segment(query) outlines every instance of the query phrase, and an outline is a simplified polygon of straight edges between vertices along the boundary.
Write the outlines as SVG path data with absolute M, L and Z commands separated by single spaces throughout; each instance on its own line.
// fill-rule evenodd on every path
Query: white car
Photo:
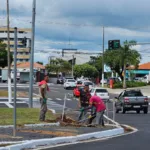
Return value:
M 91 94 L 92 96 L 96 95 L 100 97 L 103 101 L 105 101 L 109 100 L 110 96 L 109 98 L 109 94 L 107 90 L 108 89 L 100 88 L 92 88 L 91 90 Z
M 83 87 L 85 85 L 89 85 L 89 89 L 91 90 L 94 86 L 94 85 L 95 84 L 90 81 L 83 81 L 82 83 Z
M 64 87 L 65 89 L 70 88 L 75 88 L 76 86 L 76 81 L 73 79 L 67 79 L 64 84 Z

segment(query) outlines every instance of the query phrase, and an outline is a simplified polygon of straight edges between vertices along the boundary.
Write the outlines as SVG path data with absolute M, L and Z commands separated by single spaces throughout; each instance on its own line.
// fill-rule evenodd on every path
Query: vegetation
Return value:
M 77 77 L 81 77 L 81 76 L 93 78 L 91 77 L 97 77 L 98 76 L 98 72 L 96 68 L 96 67 L 93 66 L 88 64 L 83 64 L 81 65 L 75 65 L 74 68 L 74 75 Z
M 0 67 L 4 68 L 5 67 L 6 67 L 8 63 L 7 62 L 7 49 L 6 51 L 7 45 L 5 43 L 4 44 L 2 40 L 0 40 Z M 13 60 L 13 57 L 11 53 L 10 55 L 10 60 L 11 64 Z
M 105 64 L 111 68 L 111 70 L 112 70 L 118 73 L 118 74 L 122 80 L 123 82 L 124 74 L 126 74 L 126 67 L 130 66 L 128 65 L 134 65 L 137 69 L 141 59 L 141 56 L 138 51 L 137 51 L 133 49 L 131 49 L 134 44 L 135 46 L 136 42 L 134 41 L 125 41 L 124 44 L 124 46 L 121 46 L 119 49 L 115 50 L 106 50 L 104 54 L 104 58 Z M 126 87 L 125 82 L 124 83 L 124 87 Z M 132 47 L 131 45 L 132 43 Z
M 43 62 L 37 61 L 36 63 L 43 65 Z
M 130 81 L 126 81 L 126 86 L 129 88 L 133 87 L 137 87 L 146 86 L 147 84 L 148 83 L 140 82 Z M 122 82 L 118 82 L 114 84 L 114 88 L 122 88 Z
M 17 125 L 32 124 L 40 123 L 39 119 L 39 115 L 40 109 L 32 108 L 17 108 Z M 12 115 L 13 113 L 13 109 L 9 108 L 1 108 L 0 111 L 0 125 L 12 125 L 13 123 L 13 119 Z M 54 115 L 53 115 L 51 111 L 48 111 L 46 117 L 47 117 L 46 120 L 51 120 L 56 119 Z
M 48 64 L 46 65 L 46 69 L 47 69 L 49 73 L 54 73 L 59 74 L 57 73 L 62 72 L 69 73 L 71 71 L 72 67 L 70 63 L 69 62 L 59 58 L 58 58 L 54 60 L 51 60 L 50 64 Z

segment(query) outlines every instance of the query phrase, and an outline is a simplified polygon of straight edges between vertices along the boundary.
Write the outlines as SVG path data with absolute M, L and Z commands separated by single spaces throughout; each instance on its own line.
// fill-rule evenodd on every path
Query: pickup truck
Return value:
M 115 103 L 116 113 L 119 113 L 119 111 L 122 111 L 122 113 L 126 113 L 124 112 L 134 110 L 138 113 L 140 113 L 141 109 L 144 113 L 145 114 L 149 113 L 148 112 L 148 108 L 149 104 L 148 102 L 148 98 L 147 96 L 143 96 L 142 92 L 140 91 L 142 90 L 124 90 L 123 93 L 122 91 L 118 97 L 115 97 L 116 101 Z

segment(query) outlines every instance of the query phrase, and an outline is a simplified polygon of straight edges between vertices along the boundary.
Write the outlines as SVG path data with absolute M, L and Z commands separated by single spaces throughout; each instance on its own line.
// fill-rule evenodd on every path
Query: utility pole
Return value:
M 7 0 L 7 42 L 8 40 L 7 47 L 7 57 L 8 61 L 7 59 L 8 63 L 8 93 L 9 103 L 13 102 L 12 101 L 12 96 L 11 81 L 11 69 L 10 64 L 11 66 L 10 61 L 10 34 L 9 29 L 10 31 L 9 22 L 10 24 L 9 19 L 9 0 Z
M 31 39 L 32 37 L 31 42 L 31 46 L 30 61 L 30 80 L 29 95 L 29 107 L 32 108 L 33 106 L 33 74 L 34 66 L 33 68 L 34 64 L 34 44 L 35 30 L 35 22 L 36 8 L 36 0 L 33 0 L 33 4 L 32 19 L 32 35 Z
M 102 60 L 102 87 L 104 87 L 104 25 L 103 27 L 103 47 Z
M 13 114 L 14 118 L 13 116 L 14 122 L 13 135 L 15 138 L 16 134 L 16 127 L 17 129 L 16 124 L 16 100 L 17 96 L 16 98 L 17 94 L 16 80 L 17 74 L 17 62 L 16 64 L 17 60 L 16 62 L 17 57 L 16 59 L 17 55 L 17 29 L 15 26 L 14 31 L 14 113 Z
M 72 55 L 72 78 L 74 75 L 74 70 L 73 72 L 74 66 L 74 55 Z

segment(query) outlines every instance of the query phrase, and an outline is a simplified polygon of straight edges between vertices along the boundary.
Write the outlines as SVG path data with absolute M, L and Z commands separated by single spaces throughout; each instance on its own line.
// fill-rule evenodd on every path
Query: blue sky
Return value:
M 148 0 L 84 0 L 37 0 L 36 21 L 36 35 L 35 48 L 36 52 L 39 50 L 49 49 L 74 48 L 85 50 L 102 51 L 102 26 L 106 26 L 105 31 L 105 48 L 107 48 L 108 40 L 116 39 L 120 39 L 121 43 L 126 40 L 135 40 L 138 42 L 150 42 L 150 1 Z M 15 26 L 23 28 L 31 28 L 32 4 L 32 0 L 10 0 L 10 23 L 13 28 Z M 138 50 L 142 55 L 142 63 L 150 61 L 149 60 L 150 45 L 138 45 L 133 48 Z M 4 25 L 6 21 L 6 0 L 0 0 L 0 26 Z M 48 56 L 52 54 L 49 53 L 45 54 L 46 53 L 35 53 L 35 61 L 39 59 L 46 62 Z M 68 44 L 70 39 L 70 45 Z

